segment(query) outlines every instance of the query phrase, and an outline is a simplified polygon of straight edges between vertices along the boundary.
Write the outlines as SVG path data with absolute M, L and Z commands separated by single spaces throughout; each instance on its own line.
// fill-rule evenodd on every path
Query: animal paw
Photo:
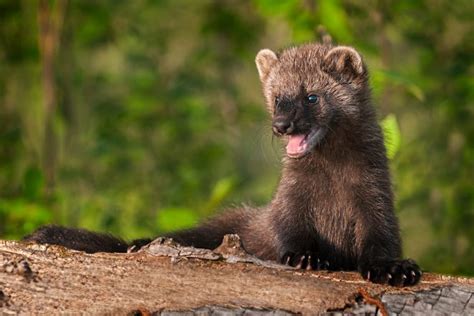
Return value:
M 329 269 L 329 261 L 321 261 L 315 253 L 308 251 L 304 253 L 300 253 L 286 252 L 281 258 L 281 263 L 287 265 L 294 267 L 298 269 L 313 270 L 325 270 Z
M 421 279 L 422 272 L 419 266 L 412 259 L 408 259 L 404 260 L 396 260 L 372 262 L 359 268 L 360 273 L 362 274 L 363 278 L 374 283 L 387 284 L 394 286 L 408 286 L 415 285 Z

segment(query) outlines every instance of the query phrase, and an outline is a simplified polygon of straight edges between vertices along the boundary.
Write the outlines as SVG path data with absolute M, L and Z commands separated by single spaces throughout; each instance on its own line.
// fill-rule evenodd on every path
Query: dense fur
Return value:
M 86 230 L 69 228 L 53 225 L 47 225 L 38 229 L 32 234 L 24 237 L 24 240 L 32 240 L 42 243 L 55 244 L 64 246 L 71 249 L 75 249 L 87 252 L 88 253 L 95 253 L 99 250 L 105 252 L 126 252 L 128 248 L 128 243 L 121 239 L 108 234 L 96 233 L 92 233 Z
M 257 66 L 268 110 L 272 116 L 274 133 L 288 140 L 281 179 L 273 199 L 269 205 L 260 209 L 244 208 L 229 211 L 195 228 L 168 234 L 181 244 L 213 249 L 219 245 L 224 234 L 233 233 L 239 234 L 247 251 L 263 259 L 274 260 L 305 269 L 357 270 L 366 278 L 374 282 L 401 285 L 416 284 L 422 273 L 412 260 L 401 260 L 401 245 L 398 222 L 394 214 L 393 199 L 387 160 L 381 131 L 371 102 L 367 71 L 360 54 L 351 47 L 310 44 L 285 50 L 279 56 L 267 49 L 260 51 L 256 58 Z M 48 225 L 24 239 L 63 245 L 70 248 L 91 252 L 102 251 L 126 251 L 124 241 L 106 235 Z M 133 243 L 138 247 L 148 240 L 140 240 Z

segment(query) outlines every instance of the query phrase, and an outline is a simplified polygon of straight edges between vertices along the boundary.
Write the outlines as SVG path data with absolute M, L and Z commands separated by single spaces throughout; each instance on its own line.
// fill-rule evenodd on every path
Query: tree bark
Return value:
M 423 275 L 421 283 L 411 288 L 397 288 L 365 282 L 356 272 L 303 271 L 259 260 L 249 255 L 240 247 L 238 236 L 227 236 L 222 245 L 214 251 L 180 246 L 166 239 L 159 239 L 136 253 L 118 254 L 99 253 L 90 254 L 66 249 L 62 247 L 0 240 L 0 314 L 51 314 L 66 313 L 70 314 L 167 315 L 284 315 L 297 314 L 310 315 L 331 312 L 337 313 L 372 314 L 426 313 L 435 314 L 474 314 L 474 279 L 445 276 L 427 273 Z

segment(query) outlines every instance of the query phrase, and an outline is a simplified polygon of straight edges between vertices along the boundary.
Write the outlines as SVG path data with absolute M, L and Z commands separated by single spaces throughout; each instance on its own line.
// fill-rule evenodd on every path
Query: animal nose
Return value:
M 283 119 L 276 119 L 278 120 L 274 120 L 273 125 L 272 123 L 273 131 L 277 134 L 287 134 L 291 133 L 294 129 L 294 123 L 291 121 L 290 121 Z

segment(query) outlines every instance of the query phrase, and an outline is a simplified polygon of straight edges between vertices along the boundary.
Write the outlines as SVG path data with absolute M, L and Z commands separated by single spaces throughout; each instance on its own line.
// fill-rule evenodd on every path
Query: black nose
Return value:
M 283 119 L 275 119 L 272 125 L 273 127 L 273 131 L 278 134 L 287 134 L 291 133 L 294 129 L 294 123 L 291 121 Z

